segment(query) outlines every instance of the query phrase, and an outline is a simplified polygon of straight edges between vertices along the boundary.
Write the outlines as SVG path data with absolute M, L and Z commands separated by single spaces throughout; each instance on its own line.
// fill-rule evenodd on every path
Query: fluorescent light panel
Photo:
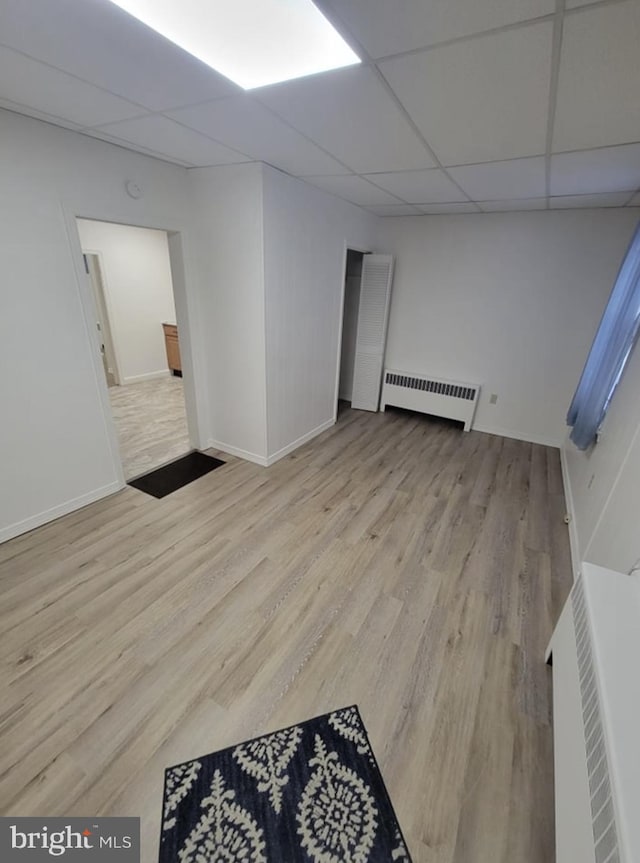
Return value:
M 245 89 L 250 89 L 359 63 L 358 57 L 311 0 L 111 0 L 118 6 L 186 51 Z

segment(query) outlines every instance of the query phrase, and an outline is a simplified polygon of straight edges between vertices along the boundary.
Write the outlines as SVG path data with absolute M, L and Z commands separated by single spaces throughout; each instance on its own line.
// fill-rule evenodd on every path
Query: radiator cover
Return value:
M 480 391 L 480 385 L 432 377 L 427 375 L 390 369 L 385 369 L 380 406 L 380 410 L 384 411 L 387 405 L 394 406 L 464 422 L 465 432 L 471 428 Z
M 630 863 L 640 860 L 640 667 L 640 579 L 585 563 L 559 621 L 549 647 L 553 660 L 555 781 L 556 789 L 556 841 L 557 863 Z

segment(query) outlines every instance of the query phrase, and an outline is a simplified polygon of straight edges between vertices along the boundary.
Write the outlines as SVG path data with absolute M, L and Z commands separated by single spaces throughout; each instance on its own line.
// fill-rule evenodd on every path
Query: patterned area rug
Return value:
M 159 863 L 306 863 L 410 863 L 409 855 L 357 707 L 352 706 L 166 770 L 165 778 L 163 820 Z

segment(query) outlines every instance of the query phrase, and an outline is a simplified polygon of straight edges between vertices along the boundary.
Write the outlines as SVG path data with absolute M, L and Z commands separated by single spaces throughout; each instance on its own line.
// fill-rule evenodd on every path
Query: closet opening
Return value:
M 342 330 L 339 361 L 339 376 L 337 392 L 336 417 L 345 409 L 351 406 L 357 333 L 363 259 L 366 252 L 357 249 L 347 248 L 346 253 L 344 283 L 344 295 L 342 311 Z

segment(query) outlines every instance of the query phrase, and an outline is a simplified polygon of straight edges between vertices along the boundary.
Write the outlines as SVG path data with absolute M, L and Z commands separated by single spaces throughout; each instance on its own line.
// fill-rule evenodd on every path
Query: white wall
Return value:
M 268 205 L 270 256 L 265 260 L 263 241 L 263 166 L 252 164 L 191 171 L 13 113 L 0 110 L 0 138 L 3 150 L 0 165 L 0 276 L 0 365 L 11 372 L 0 377 L 0 398 L 5 419 L 0 425 L 0 542 L 112 492 L 124 485 L 118 448 L 98 346 L 93 298 L 83 265 L 76 218 L 162 229 L 168 231 L 190 427 L 196 447 L 213 443 L 261 463 L 333 419 L 333 401 L 337 379 L 337 350 L 345 245 L 372 247 L 375 219 L 356 208 L 270 169 L 264 169 L 270 196 Z M 267 447 L 267 372 L 270 380 L 272 443 Z M 271 292 L 269 325 L 265 315 L 265 266 L 269 273 Z M 144 190 L 140 200 L 127 196 L 125 186 L 132 179 Z M 266 329 L 271 337 L 267 363 Z
M 266 315 L 268 454 L 271 462 L 332 424 L 335 419 L 338 355 L 346 247 L 373 251 L 377 219 L 353 206 L 269 167 L 264 166 L 264 218 Z
M 78 219 L 78 229 L 83 251 L 99 252 L 105 294 L 114 348 L 122 383 L 127 384 L 168 373 L 162 322 L 176 323 L 167 234 L 163 231 L 89 220 Z
M 556 446 L 564 441 L 566 412 L 618 268 L 638 217 L 638 210 L 585 210 L 395 218 L 380 219 L 379 248 L 396 256 L 386 366 L 482 384 L 482 393 L 474 425 L 477 429 Z M 498 394 L 497 405 L 489 404 L 490 393 Z
M 191 345 L 188 319 L 199 320 L 191 261 L 190 241 L 191 211 L 185 169 L 5 111 L 0 111 L 2 155 L 0 162 L 0 369 L 0 400 L 3 416 L 0 428 L 0 541 L 29 529 L 121 487 L 122 475 L 91 309 L 93 302 L 84 272 L 75 216 L 182 231 L 187 283 L 193 290 L 175 296 L 187 363 L 193 353 L 192 385 L 206 391 L 197 345 Z M 125 192 L 125 180 L 134 178 L 144 190 L 144 197 L 134 201 Z M 192 402 L 190 419 L 200 434 L 199 418 Z
M 564 444 L 562 453 L 565 472 L 565 482 L 571 499 L 572 515 L 572 551 L 576 570 L 581 560 L 586 560 L 617 571 L 628 572 L 640 556 L 640 349 L 636 347 L 613 399 L 598 443 L 588 452 L 580 452 L 568 439 Z
M 254 163 L 212 168 L 195 169 L 189 172 L 197 225 L 196 234 L 201 285 L 207 369 L 210 391 L 208 421 L 210 445 L 263 464 L 267 457 L 266 434 L 265 337 L 262 168 Z
M 639 211 L 608 210 L 381 220 L 274 170 L 254 164 L 191 171 L 5 111 L 0 111 L 0 277 L 0 368 L 0 403 L 3 409 L 0 439 L 0 542 L 120 488 L 123 481 L 93 317 L 93 302 L 83 267 L 75 217 L 168 230 L 190 426 L 196 447 L 213 441 L 265 464 L 333 422 L 345 247 L 389 251 L 397 256 L 387 363 L 483 383 L 485 390 L 477 421 L 482 427 L 557 444 L 564 435 L 564 415 Z M 599 467 L 588 489 L 595 459 L 566 455 L 582 545 L 597 561 L 619 569 L 619 563 L 607 559 L 612 527 L 633 495 L 638 452 L 637 354 L 612 407 L 605 438 L 596 450 Z M 137 201 L 126 195 L 125 182 L 131 178 L 144 189 Z M 500 394 L 496 408 L 486 405 L 489 392 Z
M 206 357 L 210 390 L 209 409 L 210 445 L 265 465 L 270 463 L 334 422 L 340 316 L 346 245 L 369 248 L 374 240 L 375 217 L 267 166 L 249 163 L 237 165 L 193 170 L 188 173 L 194 202 L 203 316 L 207 323 L 204 337 L 208 345 Z

